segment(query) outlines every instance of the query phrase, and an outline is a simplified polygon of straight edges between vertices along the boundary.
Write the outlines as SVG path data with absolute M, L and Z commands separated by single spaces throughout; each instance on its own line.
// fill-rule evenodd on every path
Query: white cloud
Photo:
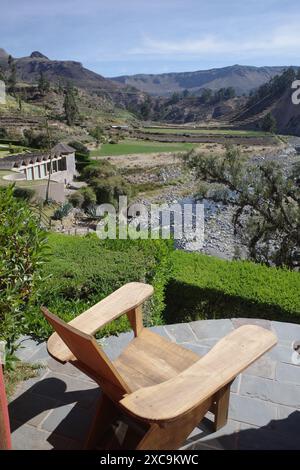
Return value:
M 199 38 L 189 38 L 179 41 L 171 41 L 155 39 L 148 37 L 144 37 L 141 46 L 133 48 L 129 52 L 130 55 L 166 55 L 170 56 L 181 55 L 190 55 L 233 54 L 238 53 L 252 55 L 263 55 L 268 54 L 272 56 L 285 53 L 286 55 L 299 57 L 300 41 L 300 31 L 299 26 L 288 25 L 255 37 L 245 37 L 239 40 L 232 38 L 223 38 L 214 34 L 205 35 Z

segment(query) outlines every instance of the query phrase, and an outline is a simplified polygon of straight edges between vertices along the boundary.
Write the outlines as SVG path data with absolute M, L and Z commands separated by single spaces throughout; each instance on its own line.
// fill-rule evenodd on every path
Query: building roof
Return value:
M 7 156 L 0 159 L 0 168 L 5 169 L 10 169 L 14 167 L 20 167 L 24 161 L 25 165 L 37 163 L 35 162 L 39 161 L 46 160 L 49 158 L 47 154 L 43 153 L 23 153 L 21 154 L 12 154 Z
M 0 158 L 0 169 L 12 169 L 13 167 L 17 167 L 21 166 L 24 161 L 25 165 L 32 164 L 45 160 L 47 160 L 50 158 L 48 152 L 23 152 L 25 153 L 7 155 L 6 157 Z M 51 151 L 52 157 L 54 156 L 67 155 L 75 152 L 75 149 L 63 143 L 60 143 L 53 147 Z
M 63 143 L 59 143 L 52 148 L 52 152 L 56 155 L 67 154 L 74 153 L 75 151 L 75 149 L 68 145 Z

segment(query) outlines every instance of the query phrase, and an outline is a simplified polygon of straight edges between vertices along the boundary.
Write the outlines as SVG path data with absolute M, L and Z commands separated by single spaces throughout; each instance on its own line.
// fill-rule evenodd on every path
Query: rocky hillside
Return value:
M 256 129 L 261 127 L 264 119 L 267 114 L 271 114 L 275 119 L 277 132 L 280 133 L 300 136 L 300 105 L 293 104 L 292 99 L 292 95 L 294 91 L 290 86 L 295 79 L 299 79 L 299 71 L 297 76 L 291 69 L 286 72 L 278 79 L 272 80 L 267 84 L 257 90 L 253 97 L 251 97 L 232 119 L 232 123 L 240 127 Z
M 41 75 L 53 85 L 57 85 L 66 86 L 67 83 L 71 83 L 75 87 L 86 91 L 91 94 L 101 96 L 110 101 L 120 108 L 126 108 L 133 110 L 141 104 L 145 99 L 145 94 L 136 89 L 135 90 L 125 85 L 117 83 L 83 67 L 80 62 L 72 61 L 64 61 L 52 60 L 47 57 L 38 51 L 33 51 L 29 57 L 15 58 L 11 58 L 16 71 L 16 78 L 18 83 L 33 84 L 37 84 Z M 4 49 L 0 49 L 0 68 L 5 74 L 9 75 L 10 66 L 9 63 L 9 55 Z
M 286 67 L 260 67 L 235 65 L 227 67 L 208 70 L 202 70 L 193 72 L 169 73 L 152 75 L 142 74 L 137 75 L 116 77 L 112 78 L 115 83 L 132 86 L 149 94 L 161 96 L 169 95 L 175 92 L 180 92 L 187 90 L 194 93 L 199 91 L 199 89 L 208 88 L 213 90 L 217 90 L 221 88 L 233 87 L 238 95 L 247 94 L 252 90 L 267 82 L 276 75 L 282 73 Z
M 95 73 L 83 67 L 81 63 L 74 61 L 65 61 L 51 60 L 40 52 L 36 51 L 27 57 L 17 58 L 13 59 L 16 67 L 17 77 L 18 81 L 29 83 L 37 83 L 41 73 L 52 83 L 64 83 L 71 81 L 73 85 L 79 88 L 94 90 L 102 89 L 112 91 L 119 91 L 122 87 L 118 84 Z M 0 48 L 0 65 L 4 70 L 8 70 L 8 53 Z

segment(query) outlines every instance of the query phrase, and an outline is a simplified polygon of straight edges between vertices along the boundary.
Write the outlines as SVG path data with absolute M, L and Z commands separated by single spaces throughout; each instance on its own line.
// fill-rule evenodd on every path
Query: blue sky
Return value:
M 28 55 L 34 50 L 39 50 L 52 59 L 67 59 L 80 61 L 85 66 L 105 76 L 110 76 L 139 73 L 156 73 L 197 70 L 236 64 L 253 65 L 299 65 L 300 31 L 300 12 L 298 0 L 206 0 L 50 0 L 0 0 L 0 46 L 16 57 Z

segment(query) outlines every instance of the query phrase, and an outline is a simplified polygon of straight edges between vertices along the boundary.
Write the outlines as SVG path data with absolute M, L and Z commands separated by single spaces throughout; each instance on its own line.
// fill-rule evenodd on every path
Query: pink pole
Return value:
M 7 401 L 4 381 L 3 374 L 2 365 L 0 363 L 0 450 L 11 450 L 11 441 L 10 426 Z

